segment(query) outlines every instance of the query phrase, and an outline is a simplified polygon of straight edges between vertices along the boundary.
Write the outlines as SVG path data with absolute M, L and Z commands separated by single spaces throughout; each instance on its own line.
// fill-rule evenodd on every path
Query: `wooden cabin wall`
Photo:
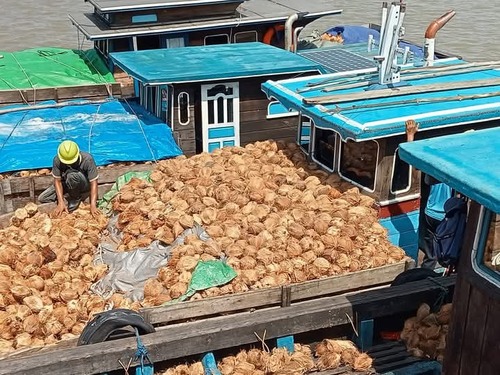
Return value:
M 443 374 L 448 375 L 468 374 L 466 375 L 495 375 L 499 373 L 500 365 L 500 341 L 498 337 L 500 330 L 500 288 L 496 287 L 477 274 L 472 268 L 471 255 L 474 244 L 477 222 L 480 215 L 480 204 L 472 202 L 470 208 L 466 230 L 458 272 L 457 282 L 453 299 L 453 310 L 447 338 L 447 344 L 444 362 Z M 500 226 L 497 215 L 497 228 Z
M 266 95 L 261 90 L 261 84 L 268 79 L 277 80 L 291 78 L 294 74 L 283 74 L 276 76 L 247 78 L 238 80 L 239 84 L 240 116 L 240 145 L 243 146 L 251 142 L 273 139 L 294 142 L 296 138 L 298 117 L 294 116 L 277 119 L 266 120 L 269 101 Z M 172 115 L 166 122 L 172 126 L 174 138 L 186 156 L 193 155 L 202 151 L 201 85 L 200 83 L 174 84 Z M 178 104 L 178 95 L 182 92 L 188 93 L 190 100 L 189 104 L 190 120 L 189 124 L 181 125 L 179 121 Z M 234 79 L 229 78 L 223 82 L 234 82 Z M 309 75 L 316 74 L 315 72 L 309 72 L 302 75 Z
M 109 24 L 111 28 L 116 28 L 126 26 L 144 26 L 144 23 L 132 23 L 132 17 L 139 16 L 156 15 L 157 21 L 152 24 L 156 25 L 168 23 L 177 23 L 184 20 L 209 19 L 217 19 L 225 17 L 237 18 L 236 7 L 240 4 L 236 3 L 227 3 L 225 4 L 218 4 L 200 5 L 188 7 L 184 7 L 165 9 L 156 9 L 128 12 L 110 14 L 111 20 Z
M 276 140 L 282 140 L 288 142 L 295 142 L 297 134 L 298 116 L 287 117 L 275 119 L 266 119 L 268 108 L 270 101 L 261 89 L 261 84 L 268 79 L 277 80 L 291 78 L 292 74 L 269 77 L 257 77 L 240 80 L 240 144 L 243 146 L 249 143 L 271 139 Z
M 197 123 L 201 124 L 201 107 L 200 86 L 197 82 L 193 84 L 180 84 L 174 86 L 173 101 L 171 116 L 167 119 L 167 123 L 171 125 L 174 139 L 182 150 L 185 155 L 190 156 L 197 153 L 196 138 L 196 134 L 195 127 Z M 181 92 L 186 92 L 189 96 L 189 123 L 185 125 L 180 124 L 178 106 L 178 97 Z

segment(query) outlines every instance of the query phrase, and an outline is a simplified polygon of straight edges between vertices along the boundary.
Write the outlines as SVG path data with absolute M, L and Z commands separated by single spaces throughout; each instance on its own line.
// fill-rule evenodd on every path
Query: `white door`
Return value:
M 240 145 L 239 103 L 239 85 L 237 81 L 232 83 L 221 83 L 201 86 L 201 92 L 202 102 L 201 104 L 202 112 L 203 151 L 210 152 L 218 148 Z

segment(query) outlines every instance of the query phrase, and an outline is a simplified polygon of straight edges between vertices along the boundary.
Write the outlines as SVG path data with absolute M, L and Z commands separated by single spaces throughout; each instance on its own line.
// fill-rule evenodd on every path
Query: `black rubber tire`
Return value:
M 435 277 L 440 277 L 441 275 L 428 268 L 412 268 L 401 273 L 395 278 L 391 284 L 393 286 L 402 285 L 411 282 L 422 280 L 430 277 L 434 278 Z
M 80 336 L 77 344 L 78 346 L 92 344 L 112 340 L 112 336 L 113 332 L 127 332 L 124 329 L 128 327 L 137 328 L 141 335 L 154 332 L 155 330 L 151 324 L 144 321 L 143 317 L 133 310 L 123 309 L 116 309 L 100 313 L 93 318 L 85 327 Z M 130 336 L 135 335 L 131 330 L 130 332 Z

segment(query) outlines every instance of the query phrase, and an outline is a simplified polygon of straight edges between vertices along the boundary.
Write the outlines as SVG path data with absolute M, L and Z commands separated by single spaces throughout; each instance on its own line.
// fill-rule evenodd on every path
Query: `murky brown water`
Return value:
M 405 19 L 406 37 L 414 42 L 423 42 L 424 31 L 430 22 L 450 9 L 458 11 L 456 17 L 438 33 L 436 48 L 456 53 L 469 60 L 491 60 L 500 59 L 500 48 L 498 44 L 500 37 L 500 27 L 496 25 L 497 11 L 500 0 L 477 1 L 455 0 L 438 1 L 434 0 L 407 0 L 408 8 Z M 33 47 L 48 46 L 56 46 L 70 48 L 77 48 L 78 42 L 76 30 L 67 18 L 67 14 L 91 10 L 90 5 L 82 0 L 1 0 L 0 13 L 0 50 L 10 51 Z M 381 0 L 323 0 L 334 8 L 343 9 L 345 13 L 320 22 L 318 28 L 322 29 L 338 24 L 380 23 Z M 88 41 L 83 47 L 91 47 Z

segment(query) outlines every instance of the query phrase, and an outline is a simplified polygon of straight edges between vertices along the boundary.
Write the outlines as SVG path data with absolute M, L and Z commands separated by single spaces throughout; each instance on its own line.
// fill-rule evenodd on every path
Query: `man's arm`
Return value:
M 407 120 L 405 123 L 407 139 L 407 142 L 411 142 L 414 141 L 415 134 L 418 132 L 418 124 L 413 120 Z

